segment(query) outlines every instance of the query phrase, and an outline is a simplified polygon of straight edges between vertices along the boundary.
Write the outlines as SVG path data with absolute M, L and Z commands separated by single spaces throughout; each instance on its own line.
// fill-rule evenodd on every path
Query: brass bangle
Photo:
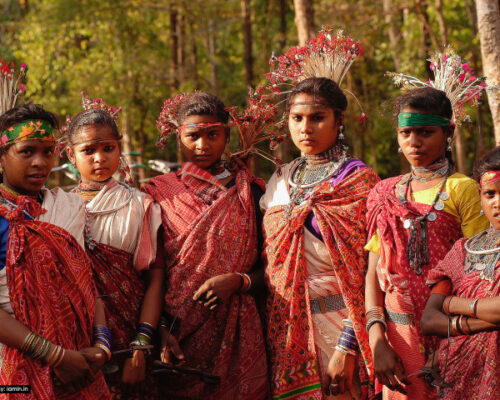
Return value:
M 446 315 L 450 315 L 450 311 L 449 307 L 453 296 L 447 296 L 444 300 L 442 306 L 442 310 Z
M 105 353 L 107 357 L 107 361 L 109 361 L 111 358 L 111 353 L 110 349 L 107 348 L 103 343 L 99 342 L 98 342 L 94 344 L 94 347 L 97 347 L 103 350 Z
M 53 368 L 54 368 L 58 367 L 60 363 L 61 363 L 64 358 L 65 354 L 65 349 L 61 347 L 62 350 L 59 356 L 59 359 L 54 363 Z
M 477 308 L 477 304 L 479 300 L 480 299 L 475 299 L 469 303 L 469 316 L 473 318 L 476 318 Z

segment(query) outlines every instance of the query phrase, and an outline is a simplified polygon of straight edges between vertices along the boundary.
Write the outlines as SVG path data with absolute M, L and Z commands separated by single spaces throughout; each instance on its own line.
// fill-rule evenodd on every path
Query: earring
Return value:
M 345 138 L 343 131 L 344 131 L 344 127 L 345 126 L 341 125 L 339 127 L 339 133 L 337 139 L 338 140 L 343 141 Z
M 398 147 L 398 151 L 397 149 L 398 153 L 402 153 L 402 151 L 401 147 Z
M 480 215 L 484 215 L 484 211 L 482 208 L 479 213 Z
M 448 145 L 446 150 L 449 152 L 453 151 L 452 150 L 452 138 L 450 137 L 448 137 L 447 141 Z

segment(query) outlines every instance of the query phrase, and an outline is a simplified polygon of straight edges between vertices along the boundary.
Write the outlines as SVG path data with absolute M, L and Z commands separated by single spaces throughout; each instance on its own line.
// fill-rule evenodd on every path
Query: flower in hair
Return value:
M 93 109 L 102 110 L 106 112 L 112 116 L 115 121 L 119 120 L 118 119 L 118 115 L 122 110 L 121 106 L 117 108 L 108 105 L 104 102 L 102 98 L 92 99 L 85 95 L 85 94 L 82 90 L 81 94 L 82 98 L 82 106 L 84 110 L 88 110 Z
M 179 94 L 174 97 L 170 99 L 166 99 L 164 103 L 159 117 L 157 121 L 156 120 L 156 125 L 160 132 L 160 135 L 157 144 L 163 148 L 167 143 L 168 137 L 172 134 L 177 133 L 179 125 L 178 124 L 174 117 L 175 111 L 180 103 L 187 95 L 183 93 L 184 94 Z
M 27 71 L 27 67 L 25 63 L 21 63 L 16 77 L 14 62 L 8 62 L 0 58 L 0 115 L 15 107 L 18 95 L 22 93 L 26 90 L 22 83 Z
M 268 141 L 270 150 L 275 150 L 277 146 L 285 140 L 286 136 L 283 132 L 286 122 L 279 111 L 278 106 L 270 101 L 270 95 L 266 95 L 263 86 L 259 86 L 254 90 L 250 88 L 247 100 L 247 107 L 241 110 L 236 107 L 230 107 L 226 108 L 232 118 L 231 126 L 235 126 L 238 132 L 239 138 L 239 149 L 230 156 L 245 159 L 252 153 L 257 154 L 274 163 L 279 164 L 279 160 L 275 158 L 269 153 L 258 147 L 258 144 Z
M 430 62 L 430 68 L 434 74 L 434 79 L 424 82 L 418 78 L 400 73 L 388 72 L 385 74 L 392 79 L 396 86 L 408 89 L 428 86 L 445 92 L 452 105 L 455 123 L 459 124 L 463 121 L 469 121 L 470 119 L 463 107 L 467 104 L 476 108 L 484 90 L 499 90 L 497 86 L 486 85 L 486 77 L 479 77 L 474 74 L 469 62 L 461 59 L 451 47 L 447 46 L 443 52 L 435 52 L 428 61 Z

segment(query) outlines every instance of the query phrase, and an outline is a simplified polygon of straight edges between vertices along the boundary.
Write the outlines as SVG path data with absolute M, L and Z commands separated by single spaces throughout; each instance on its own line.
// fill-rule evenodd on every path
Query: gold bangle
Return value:
M 107 361 L 109 361 L 111 358 L 111 353 L 110 349 L 109 349 L 103 344 L 99 342 L 96 342 L 94 345 L 94 347 L 97 347 L 103 350 L 105 353 L 107 357 Z
M 60 363 L 61 363 L 64 358 L 65 354 L 65 349 L 61 347 L 62 351 L 61 352 L 58 360 L 54 363 L 53 368 L 54 368 L 58 367 Z
M 477 304 L 479 300 L 480 299 L 475 299 L 469 303 L 469 316 L 473 318 L 476 318 L 477 308 Z

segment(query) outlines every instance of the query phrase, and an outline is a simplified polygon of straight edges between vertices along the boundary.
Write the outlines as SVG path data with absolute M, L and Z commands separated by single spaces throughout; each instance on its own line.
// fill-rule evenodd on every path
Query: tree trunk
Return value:
M 394 17 L 394 8 L 391 0 L 383 0 L 384 17 L 387 28 L 391 53 L 395 68 L 396 71 L 400 71 L 401 64 L 399 54 L 400 54 L 399 45 L 401 38 L 401 33 L 396 21 Z
M 436 7 L 437 17 L 439 28 L 441 40 L 441 43 L 443 47 L 447 45 L 448 43 L 448 39 L 446 25 L 442 8 L 442 0 L 436 0 Z
M 215 30 L 214 21 L 211 17 L 208 22 L 208 36 L 207 40 L 208 48 L 208 54 L 210 63 L 211 71 L 211 89 L 214 94 L 218 95 L 217 65 L 215 58 L 216 51 L 215 36 Z
M 429 18 L 427 11 L 427 4 L 426 0 L 415 0 L 416 7 L 418 16 L 421 22 L 423 27 L 431 41 L 435 49 L 440 49 L 439 42 L 432 28 L 430 23 Z
M 476 0 L 476 5 L 478 24 L 478 28 L 480 39 L 482 56 L 483 70 L 489 84 L 496 85 L 500 85 L 500 8 L 498 0 Z M 500 146 L 500 99 L 493 91 L 487 91 L 489 105 L 492 114 L 496 144 Z
M 280 4 L 280 36 L 279 34 L 280 39 L 279 44 L 280 42 L 280 49 L 281 51 L 285 48 L 286 44 L 286 32 L 287 28 L 286 17 L 287 4 L 286 0 L 279 0 Z
M 191 51 L 192 74 L 192 78 L 194 82 L 196 88 L 200 86 L 199 80 L 198 69 L 198 57 L 196 37 L 196 31 L 194 25 L 193 19 L 189 18 L 190 33 Z
M 183 13 L 178 16 L 177 32 L 178 44 L 177 54 L 178 62 L 178 80 L 181 87 L 184 85 L 186 78 L 186 52 L 185 27 L 185 23 L 186 19 Z
M 297 28 L 299 45 L 302 46 L 306 45 L 309 39 L 315 35 L 314 26 L 314 12 L 312 0 L 294 0 L 295 14 L 295 21 Z
M 465 145 L 462 128 L 461 126 L 456 126 L 455 131 L 455 144 L 457 167 L 458 172 L 463 174 L 467 174 L 467 165 L 466 160 Z
M 243 22 L 244 51 L 244 59 L 245 69 L 246 83 L 248 86 L 252 86 L 253 76 L 253 67 L 252 44 L 251 17 L 250 0 L 241 0 L 241 7 L 242 11 L 241 14 Z
M 171 87 L 171 91 L 174 92 L 178 89 L 178 81 L 177 77 L 178 67 L 178 47 L 177 26 L 177 22 L 178 14 L 175 6 L 171 4 L 169 12 L 170 12 L 170 58 L 171 56 L 170 65 Z

